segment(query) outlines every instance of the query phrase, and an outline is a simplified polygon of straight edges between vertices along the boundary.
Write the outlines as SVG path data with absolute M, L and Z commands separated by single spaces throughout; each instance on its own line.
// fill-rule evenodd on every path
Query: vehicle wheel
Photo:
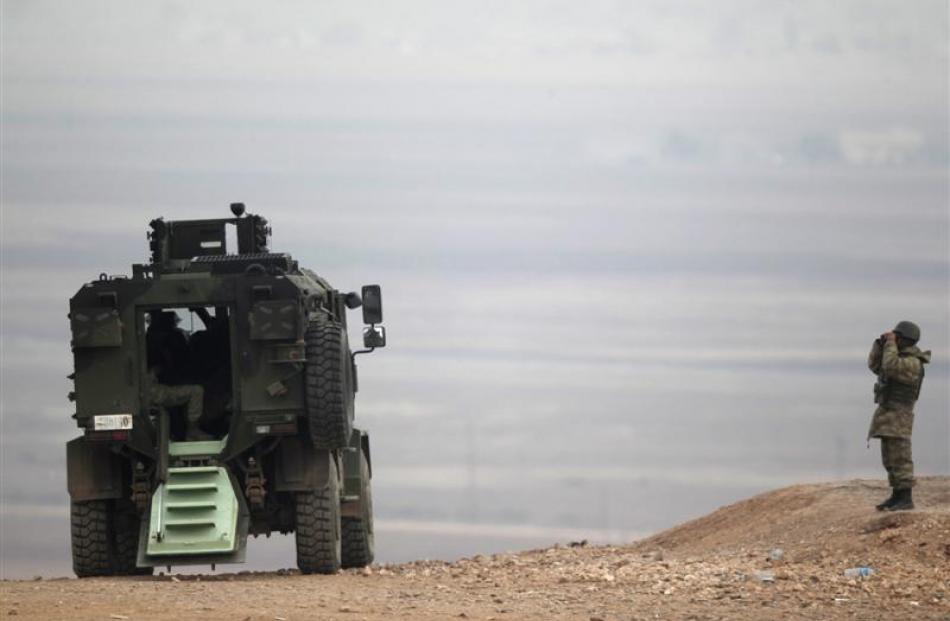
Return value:
M 111 537 L 109 501 L 101 500 L 71 502 L 71 542 L 74 573 L 80 578 L 112 575 L 111 553 Z
M 150 575 L 154 572 L 152 567 L 141 568 L 136 566 L 138 552 L 140 531 L 140 516 L 131 507 L 124 511 L 115 510 L 114 519 L 115 553 L 113 563 L 113 575 Z
M 360 450 L 360 506 L 361 518 L 342 517 L 342 566 L 346 568 L 363 567 L 372 563 L 374 559 L 374 544 L 372 492 L 369 466 L 365 454 Z
M 314 446 L 323 449 L 336 449 L 347 446 L 352 430 L 354 417 L 352 363 L 345 328 L 339 323 L 326 319 L 311 321 L 305 334 L 306 352 L 306 404 L 309 432 Z
M 295 493 L 295 505 L 297 566 L 303 574 L 317 573 L 330 574 L 337 572 L 341 566 L 341 536 L 339 478 L 335 461 L 331 459 L 331 464 L 328 483 L 322 490 L 299 492 Z

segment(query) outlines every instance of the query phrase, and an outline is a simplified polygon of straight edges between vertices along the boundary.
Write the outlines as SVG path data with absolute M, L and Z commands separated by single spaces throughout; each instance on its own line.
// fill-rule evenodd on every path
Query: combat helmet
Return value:
M 913 322 L 905 320 L 899 322 L 896 326 L 893 331 L 904 338 L 915 344 L 920 338 L 920 329 L 918 325 Z

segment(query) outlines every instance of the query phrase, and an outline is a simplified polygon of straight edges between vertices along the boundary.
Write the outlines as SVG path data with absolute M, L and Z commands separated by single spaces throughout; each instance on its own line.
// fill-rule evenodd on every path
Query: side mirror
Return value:
M 364 324 L 375 325 L 383 322 L 382 308 L 381 287 L 378 285 L 366 285 L 362 287 L 362 306 L 363 320 Z
M 364 347 L 370 349 L 386 347 L 386 332 L 384 327 L 380 326 L 373 326 L 365 328 L 364 327 L 363 336 Z

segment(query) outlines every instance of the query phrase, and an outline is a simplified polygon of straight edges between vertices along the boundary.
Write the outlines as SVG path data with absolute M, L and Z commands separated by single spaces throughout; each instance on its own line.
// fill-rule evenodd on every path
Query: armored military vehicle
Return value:
M 295 533 L 298 568 L 305 573 L 327 573 L 371 563 L 374 553 L 370 442 L 366 431 L 354 427 L 354 400 L 358 384 L 355 357 L 385 345 L 380 286 L 363 286 L 361 293 L 340 291 L 284 253 L 269 251 L 270 228 L 263 217 L 244 213 L 244 204 L 234 203 L 231 218 L 176 221 L 152 220 L 149 233 L 150 263 L 133 265 L 131 277 L 102 275 L 80 288 L 70 301 L 74 380 L 75 421 L 83 433 L 67 444 L 73 567 L 79 577 L 151 573 L 154 567 L 244 562 L 248 534 Z M 347 335 L 347 309 L 362 308 L 364 350 L 350 351 Z

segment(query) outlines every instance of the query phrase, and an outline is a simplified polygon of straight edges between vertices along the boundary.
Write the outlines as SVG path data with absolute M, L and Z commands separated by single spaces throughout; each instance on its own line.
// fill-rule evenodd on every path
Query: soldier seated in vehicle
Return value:
M 193 333 L 190 340 L 193 373 L 192 382 L 201 384 L 205 390 L 202 427 L 223 434 L 228 429 L 228 418 L 231 408 L 231 370 L 230 341 L 227 311 L 225 307 L 217 307 L 213 316 L 203 307 L 189 309 L 198 316 L 206 328 Z
M 160 365 L 150 369 L 148 375 L 148 396 L 152 405 L 166 408 L 178 406 L 186 406 L 186 441 L 215 439 L 210 435 L 203 431 L 200 426 L 203 411 L 204 389 L 199 385 L 190 384 L 172 385 L 166 385 L 159 382 L 158 377 L 163 373 Z
M 204 325 L 204 329 L 195 331 L 189 339 L 190 353 L 192 361 L 191 369 L 196 379 L 200 381 L 215 374 L 218 369 L 230 366 L 230 349 L 227 313 L 226 308 L 217 308 L 213 316 L 203 307 L 189 308 L 192 313 L 196 314 Z
M 185 420 L 186 424 L 185 439 L 190 440 L 205 440 L 213 437 L 201 430 L 200 423 L 203 410 L 204 390 L 201 385 L 185 383 L 190 356 L 187 335 L 177 327 L 178 317 L 174 311 L 153 311 L 150 315 L 150 324 L 146 334 L 148 370 L 147 379 L 149 401 L 153 406 L 167 408 L 185 406 Z
M 184 331 L 178 328 L 179 316 L 173 311 L 156 310 L 149 313 L 149 324 L 146 334 L 147 362 L 149 367 L 162 367 L 158 379 L 163 384 L 172 385 L 183 383 L 186 376 L 190 358 L 188 338 Z

